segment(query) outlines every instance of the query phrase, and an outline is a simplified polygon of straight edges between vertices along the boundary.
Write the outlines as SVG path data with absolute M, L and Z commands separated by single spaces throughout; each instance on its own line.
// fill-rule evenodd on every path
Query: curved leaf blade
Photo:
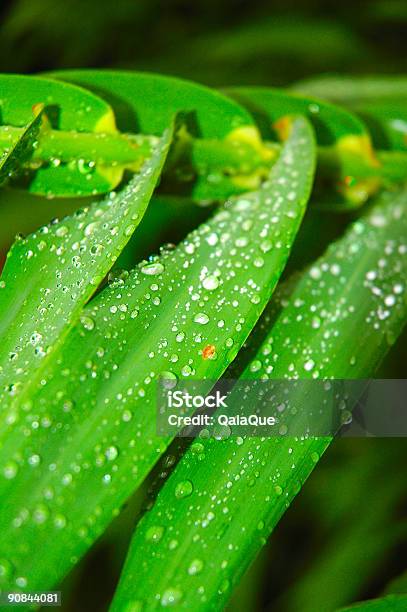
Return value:
M 80 69 L 49 73 L 53 78 L 80 86 L 95 92 L 114 108 L 117 121 L 122 131 L 160 135 L 175 113 L 181 111 L 195 113 L 197 135 L 206 138 L 223 138 L 235 129 L 253 125 L 253 121 L 249 113 L 238 104 L 215 90 L 186 80 L 144 72 L 135 72 Z
M 294 84 L 293 89 L 306 94 L 323 98 L 334 101 L 340 104 L 367 101 L 382 101 L 391 99 L 395 100 L 407 97 L 407 80 L 405 76 L 387 75 L 359 77 L 355 76 L 326 76 L 300 81 Z
M 0 416 L 0 431 L 4 431 L 15 410 L 23 403 L 40 377 L 45 365 L 76 321 L 84 305 L 89 299 L 124 247 L 142 218 L 158 179 L 168 151 L 172 132 L 167 131 L 151 158 L 146 161 L 139 175 L 135 176 L 124 190 L 118 194 L 112 194 L 101 202 L 97 202 L 69 217 L 44 227 L 26 238 L 18 238 L 10 250 L 0 281 L 0 307 L 2 314 L 0 322 L 0 400 L 2 404 L 2 412 Z
M 47 107 L 47 113 L 55 130 L 69 131 L 73 139 L 75 133 L 88 132 L 113 134 L 117 133 L 113 111 L 105 101 L 89 91 L 75 85 L 35 76 L 1 74 L 0 79 L 1 100 L 0 107 L 2 125 L 25 128 L 32 120 L 33 109 L 41 104 Z M 120 181 L 123 173 L 120 168 L 107 171 L 102 165 L 87 165 L 83 159 L 76 160 L 72 163 L 63 163 L 56 154 L 52 162 L 32 170 L 28 165 L 25 169 L 25 175 L 18 183 L 24 184 L 30 192 L 47 195 L 51 194 L 58 197 L 76 195 L 86 196 L 111 191 Z
M 173 149 L 181 152 L 181 159 L 175 158 L 176 172 L 166 171 L 165 189 L 172 195 L 182 194 L 192 196 L 197 200 L 223 200 L 233 194 L 255 189 L 259 185 L 258 166 L 263 177 L 267 175 L 272 153 L 261 141 L 257 128 L 250 113 L 235 101 L 217 91 L 185 80 L 148 73 L 100 70 L 69 70 L 51 73 L 53 77 L 88 88 L 108 101 L 115 111 L 118 123 L 122 130 L 130 132 L 140 131 L 145 134 L 158 134 L 170 116 L 181 110 L 188 114 L 187 126 L 189 135 L 180 135 L 178 146 Z M 227 173 L 231 160 L 235 168 L 236 176 Z M 225 167 L 219 170 L 219 152 Z
M 232 589 L 257 553 L 297 493 L 329 443 L 329 438 L 230 438 L 225 440 L 203 439 L 193 444 L 179 463 L 159 494 L 154 506 L 143 518 L 136 530 L 111 611 L 122 610 L 128 605 L 152 610 L 171 603 L 182 609 L 204 610 L 215 602 L 217 607 L 224 605 Z M 407 319 L 407 305 L 403 291 L 407 273 L 406 237 L 407 221 L 407 191 L 396 197 L 391 193 L 364 219 L 356 222 L 343 238 L 329 248 L 326 254 L 301 276 L 288 298 L 283 294 L 282 302 L 274 301 L 261 319 L 260 328 L 268 333 L 242 374 L 243 379 L 272 378 L 360 378 L 370 376 L 400 332 Z M 354 339 L 363 325 L 365 330 L 365 342 L 354 345 Z M 188 496 L 177 495 L 178 489 L 188 483 Z
M 3 186 L 9 180 L 16 177 L 22 170 L 24 163 L 31 157 L 38 134 L 40 130 L 42 119 L 43 109 L 41 109 L 22 130 L 21 134 L 15 135 L 11 135 L 9 146 L 4 150 L 0 156 L 0 186 Z
M 266 87 L 237 87 L 227 89 L 226 93 L 250 110 L 257 117 L 259 117 L 258 124 L 268 124 L 268 129 L 272 128 L 269 121 L 276 122 L 287 114 L 303 114 L 310 120 L 314 127 L 318 144 L 322 146 L 332 146 L 342 139 L 351 137 L 356 141 L 361 143 L 369 137 L 366 127 L 357 116 L 342 108 L 317 98 L 305 97 L 293 92 Z
M 20 434 L 28 421 L 23 417 L 4 438 L 1 452 L 0 491 L 9 501 L 1 516 L 0 556 L 11 563 L 13 570 L 4 581 L 13 585 L 17 575 L 24 575 L 30 588 L 54 584 L 86 550 L 110 522 L 129 495 L 141 482 L 171 440 L 156 437 L 155 426 L 155 384 L 160 376 L 171 379 L 195 376 L 211 381 L 219 377 L 236 355 L 261 313 L 280 276 L 302 218 L 311 189 L 315 162 L 315 146 L 311 127 L 305 119 L 296 118 L 279 159 L 261 190 L 230 201 L 175 249 L 140 265 L 125 281 L 119 281 L 99 294 L 82 312 L 82 324 L 77 324 L 47 370 L 43 372 L 41 383 L 28 408 L 28 419 L 51 422 L 51 426 L 34 428 L 25 442 Z M 47 550 L 47 560 L 33 557 L 31 552 L 39 536 Z M 30 519 L 19 524 L 17 545 L 14 523 L 22 513 Z M 4 479 L 11 462 L 17 469 L 12 478 Z M 46 521 L 35 520 L 45 509 Z M 44 499 L 44 491 L 54 492 Z
M 407 113 L 406 109 L 407 93 L 407 81 L 406 77 L 388 76 L 378 77 L 327 77 L 298 83 L 294 87 L 299 91 L 320 96 L 346 106 L 361 117 L 369 128 L 375 146 L 381 149 L 390 150 L 407 151 Z

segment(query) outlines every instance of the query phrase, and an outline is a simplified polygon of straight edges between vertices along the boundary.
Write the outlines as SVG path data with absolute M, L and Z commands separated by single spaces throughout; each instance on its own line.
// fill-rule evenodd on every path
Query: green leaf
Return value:
M 348 76 L 326 76 L 309 79 L 297 82 L 293 87 L 295 90 L 308 95 L 319 97 L 341 104 L 366 101 L 393 100 L 407 97 L 407 79 L 405 76 L 389 75 L 381 75 L 379 76 L 364 77 Z
M 392 555 L 404 540 L 407 532 L 404 517 L 398 515 L 397 510 L 405 497 L 405 483 L 393 466 L 405 459 L 405 438 L 377 438 L 340 438 L 334 444 L 325 460 L 308 483 L 291 515 L 300 516 L 301 506 L 309 504 L 311 514 L 308 519 L 315 529 L 315 545 L 307 551 L 301 576 L 294 582 L 288 581 L 285 591 L 279 599 L 282 608 L 304 612 L 315 612 L 315 600 L 321 610 L 333 610 L 357 600 L 376 576 L 381 576 L 385 573 Z M 377 483 L 381 484 L 378 496 Z M 355 506 L 359 511 L 355 517 Z M 338 498 L 337 491 L 342 492 Z
M 360 115 L 368 127 L 375 147 L 385 150 L 407 151 L 407 96 L 403 99 L 399 100 L 369 101 L 352 103 L 352 110 Z
M 20 131 L 11 128 L 25 128 L 32 121 L 33 109 L 41 104 L 47 106 L 47 115 L 57 134 L 61 131 L 70 131 L 73 140 L 75 133 L 86 132 L 116 134 L 115 119 L 111 108 L 106 102 L 92 93 L 74 85 L 38 77 L 2 74 L 0 78 L 1 100 L 0 107 L 2 124 L 7 128 L 0 131 L 0 142 L 6 145 L 10 133 L 17 132 L 17 137 L 21 137 Z M 51 193 L 55 196 L 84 195 L 93 195 L 97 193 L 104 193 L 112 189 L 120 182 L 123 171 L 87 165 L 85 160 L 80 158 L 70 163 L 62 163 L 56 154 L 54 159 L 40 168 L 27 169 L 24 183 L 30 192 L 47 195 Z
M 72 326 L 78 320 L 81 309 L 89 299 L 124 247 L 142 218 L 159 176 L 170 144 L 171 132 L 167 131 L 162 140 L 158 142 L 155 153 L 121 193 L 111 195 L 101 202 L 96 202 L 71 216 L 43 227 L 26 238 L 18 238 L 8 254 L 6 263 L 0 282 L 0 333 L 2 340 L 0 351 L 0 397 L 3 411 L 0 416 L 0 431 L 4 431 L 14 412 L 27 398 L 41 376 L 45 366 Z
M 143 518 L 136 530 L 112 607 L 114 611 L 131 606 L 152 609 L 176 603 L 178 609 L 204 610 L 213 605 L 221 609 L 243 573 L 265 542 L 329 443 L 329 438 L 298 438 L 281 436 L 268 438 L 256 437 L 196 440 L 181 460 L 159 494 L 154 506 Z M 242 373 L 242 379 L 321 378 L 361 378 L 370 376 L 401 330 L 407 318 L 404 283 L 407 271 L 405 235 L 407 227 L 407 191 L 396 196 L 387 194 L 365 219 L 357 221 L 341 240 L 331 245 L 326 254 L 307 271 L 268 308 L 255 332 L 264 339 Z M 363 326 L 364 343 L 353 342 Z M 176 495 L 181 485 L 189 495 Z M 232 405 L 233 392 L 228 403 Z
M 395 183 L 404 182 L 407 172 L 407 156 L 401 153 L 377 152 L 373 150 L 370 135 L 365 126 L 357 116 L 350 111 L 315 98 L 304 97 L 294 93 L 281 91 L 269 88 L 247 87 L 228 89 L 228 93 L 251 111 L 259 126 L 263 126 L 263 135 L 269 138 L 271 122 L 281 123 L 281 116 L 287 113 L 304 113 L 313 124 L 316 131 L 318 146 L 318 165 L 317 182 L 313 200 L 320 205 L 326 202 L 325 206 L 330 209 L 346 210 L 362 205 L 383 186 L 388 187 Z M 389 131 L 399 130 L 396 139 L 405 138 L 405 134 L 400 136 L 404 123 L 405 110 L 402 104 L 396 105 L 392 102 L 392 112 L 387 115 L 383 110 L 383 116 Z M 380 133 L 384 131 L 383 123 L 379 123 Z M 330 187 L 327 194 L 326 183 Z M 358 110 L 351 107 L 352 111 Z M 377 144 L 383 144 L 383 140 Z
M 404 612 L 407 608 L 407 596 L 399 595 L 388 595 L 388 596 L 381 598 L 358 603 L 341 609 L 337 612 Z
M 236 102 L 216 91 L 189 81 L 154 74 L 120 71 L 71 70 L 51 73 L 51 76 L 86 87 L 105 99 L 114 109 L 119 127 L 123 131 L 147 134 L 158 134 L 174 113 L 182 110 L 189 114 L 187 124 L 189 137 L 185 134 L 180 136 L 175 158 L 177 166 L 173 172 L 168 171 L 170 185 L 165 186 L 169 193 L 193 196 L 197 200 L 224 199 L 230 195 L 255 188 L 259 182 L 257 172 L 263 177 L 268 170 L 273 154 L 262 143 L 250 113 Z M 230 165 L 237 176 L 229 176 Z
M 361 116 L 369 129 L 375 146 L 381 149 L 407 151 L 407 79 L 403 77 L 334 77 L 301 82 L 295 85 L 296 89 L 314 95 L 320 96 L 346 106 Z
M 17 135 L 11 133 L 8 147 L 4 150 L 0 157 L 0 187 L 12 178 L 15 178 L 22 170 L 24 163 L 31 157 L 38 134 L 41 126 L 43 109 L 41 109 L 24 128 L 21 133 Z
M 66 70 L 50 73 L 52 77 L 89 89 L 102 98 L 114 109 L 117 122 L 121 131 L 133 132 L 137 131 L 146 134 L 160 135 L 176 112 L 191 112 L 195 115 L 193 127 L 197 136 L 214 139 L 225 137 L 236 128 L 254 125 L 249 113 L 234 101 L 214 90 L 192 82 L 171 77 L 141 72 L 112 71 L 104 70 Z
M 59 580 L 108 525 L 128 497 L 142 481 L 171 440 L 157 437 L 155 428 L 156 384 L 160 377 L 172 379 L 194 377 L 211 381 L 218 378 L 234 358 L 262 312 L 280 276 L 301 221 L 311 189 L 315 162 L 315 145 L 311 126 L 304 118 L 292 120 L 292 131 L 270 176 L 259 191 L 229 201 L 211 218 L 177 247 L 140 264 L 139 268 L 115 282 L 101 293 L 83 310 L 81 319 L 42 374 L 40 385 L 1 441 L 0 462 L 0 495 L 8 501 L 1 515 L 0 554 L 13 568 L 3 582 L 12 586 L 17 576 L 24 576 L 29 588 L 46 588 Z M 33 558 L 32 549 L 40 537 L 47 556 Z M 40 424 L 35 428 L 30 427 L 32 420 Z M 28 426 L 31 435 L 23 436 Z
M 368 139 L 368 133 L 364 125 L 356 116 L 344 109 L 317 98 L 305 97 L 294 93 L 272 88 L 260 87 L 239 87 L 226 89 L 226 93 L 250 110 L 255 117 L 258 124 L 263 125 L 270 131 L 271 124 L 289 114 L 304 114 L 313 124 L 316 134 L 318 144 L 322 146 L 331 146 L 337 144 L 342 138 L 351 137 L 361 142 L 361 148 L 366 149 L 366 142 L 362 145 L 363 140 Z

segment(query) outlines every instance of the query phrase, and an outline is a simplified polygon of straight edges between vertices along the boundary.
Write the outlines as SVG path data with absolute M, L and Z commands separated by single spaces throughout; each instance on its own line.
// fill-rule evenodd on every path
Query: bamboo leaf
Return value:
M 271 123 L 276 122 L 286 114 L 304 114 L 313 124 L 316 134 L 318 144 L 322 146 L 330 146 L 337 145 L 342 138 L 353 138 L 355 148 L 359 145 L 361 152 L 365 155 L 369 137 L 365 126 L 358 117 L 347 110 L 318 98 L 308 97 L 288 91 L 265 87 L 237 87 L 227 89 L 226 92 L 254 114 L 259 125 L 266 125 L 270 131 Z
M 168 131 L 157 145 L 155 153 L 121 193 L 111 195 L 101 202 L 97 202 L 71 216 L 46 226 L 26 238 L 18 238 L 9 252 L 0 283 L 0 307 L 2 314 L 0 322 L 0 335 L 2 339 L 0 350 L 0 395 L 2 406 L 0 418 L 0 431 L 4 431 L 14 412 L 28 397 L 50 358 L 78 318 L 82 308 L 92 295 L 130 238 L 143 215 L 158 179 L 169 147 L 172 132 Z
M 309 79 L 297 82 L 293 87 L 296 91 L 302 92 L 308 95 L 319 97 L 342 104 L 358 101 L 375 101 L 392 99 L 395 100 L 407 97 L 407 80 L 405 76 L 391 75 L 382 75 L 374 77 L 366 76 L 361 77 L 353 76 L 330 76 L 326 76 Z
M 70 131 L 70 136 L 75 142 L 75 134 L 86 132 L 112 134 L 117 133 L 114 116 L 111 107 L 103 100 L 92 93 L 74 85 L 40 77 L 3 74 L 0 78 L 1 100 L 0 106 L 2 127 L 0 127 L 0 144 L 4 149 L 10 136 L 14 134 L 17 140 L 25 133 L 17 128 L 25 128 L 32 120 L 33 106 L 46 105 L 48 115 L 57 135 L 62 131 Z M 27 167 L 23 184 L 33 193 L 58 196 L 80 195 L 84 196 L 107 192 L 116 187 L 122 177 L 123 171 L 120 167 L 116 169 L 104 169 L 102 165 L 96 166 L 87 164 L 91 160 L 79 158 L 70 163 L 62 162 L 59 156 L 60 152 L 58 147 L 48 164 L 31 169 Z
M 311 127 L 305 119 L 296 118 L 278 161 L 260 191 L 230 200 L 211 218 L 176 248 L 144 262 L 126 278 L 119 279 L 101 293 L 83 310 L 81 318 L 42 375 L 39 387 L 2 440 L 0 494 L 9 501 L 1 514 L 0 555 L 12 568 L 3 582 L 13 585 L 18 577 L 23 578 L 29 588 L 46 588 L 59 580 L 108 525 L 130 493 L 139 485 L 171 440 L 157 437 L 155 429 L 155 385 L 159 377 L 171 380 L 193 376 L 210 381 L 219 377 L 235 356 L 259 317 L 279 278 L 302 218 L 311 189 L 315 162 L 315 146 Z M 46 558 L 33 557 L 31 552 L 39 537 L 47 552 Z M 29 437 L 22 434 L 29 427 Z
M 22 171 L 23 165 L 31 156 L 41 126 L 43 109 L 40 109 L 36 116 L 26 125 L 20 134 L 16 135 L 10 134 L 10 138 L 8 146 L 3 152 L 0 158 L 0 187 L 9 180 L 16 177 Z
M 344 105 L 361 116 L 369 129 L 375 146 L 381 149 L 407 151 L 407 112 L 406 108 L 407 92 L 407 81 L 405 77 L 389 76 L 379 77 L 329 77 L 301 82 L 295 85 L 296 89 L 331 100 Z
M 171 195 L 180 193 L 192 196 L 197 200 L 223 200 L 231 195 L 256 188 L 259 184 L 259 179 L 267 176 L 270 165 L 275 156 L 261 141 L 257 128 L 249 112 L 235 101 L 216 91 L 189 81 L 154 74 L 120 71 L 71 70 L 51 73 L 53 77 L 88 88 L 106 100 L 114 108 L 119 127 L 126 132 L 140 131 L 144 134 L 157 134 L 168 121 L 169 117 L 180 110 L 189 112 L 188 132 L 179 136 L 178 146 L 174 148 L 175 158 L 167 173 L 168 179 L 164 187 Z
M 274 122 L 278 123 L 282 115 L 289 112 L 305 114 L 312 123 L 316 131 L 318 146 L 318 167 L 317 180 L 313 201 L 330 209 L 345 210 L 355 208 L 365 203 L 367 199 L 378 192 L 380 188 L 391 187 L 395 183 L 404 183 L 407 170 L 407 156 L 403 153 L 405 146 L 394 147 L 399 152 L 374 151 L 370 133 L 356 113 L 360 107 L 344 109 L 317 98 L 307 97 L 295 93 L 260 87 L 229 88 L 228 93 L 251 111 L 259 126 L 263 126 L 263 136 L 269 137 L 270 125 Z M 372 128 L 376 146 L 389 148 L 386 138 L 377 138 L 377 133 L 385 134 L 395 142 L 406 142 L 404 116 L 407 120 L 404 102 L 397 103 L 392 101 L 372 115 L 372 104 L 368 108 L 365 103 L 363 117 L 368 119 L 368 126 Z M 326 195 L 327 183 L 330 188 Z
M 249 113 L 237 103 L 216 91 L 195 83 L 177 78 L 142 72 L 79 69 L 77 70 L 66 70 L 50 73 L 51 77 L 91 90 L 114 108 L 117 122 L 122 131 L 133 132 L 138 131 L 145 134 L 160 135 L 176 112 L 182 111 L 195 113 L 195 134 L 207 138 L 223 138 L 236 128 L 252 126 L 253 121 Z
M 268 438 L 255 437 L 200 440 L 192 444 L 160 492 L 154 506 L 143 518 L 136 530 L 112 607 L 112 611 L 134 607 L 152 609 L 175 604 L 178 609 L 204 610 L 211 606 L 222 607 L 243 573 L 258 552 L 328 445 L 330 438 L 297 438 L 280 436 Z M 341 240 L 334 244 L 296 283 L 288 300 L 285 295 L 268 308 L 260 321 L 260 332 L 265 333 L 265 339 L 242 373 L 242 379 L 272 378 L 360 378 L 370 376 L 400 332 L 407 318 L 405 287 L 407 264 L 405 236 L 407 225 L 407 191 L 397 195 L 387 194 L 365 219 L 357 221 Z M 364 342 L 355 344 L 354 340 L 363 326 Z M 181 488 L 185 495 L 178 494 Z

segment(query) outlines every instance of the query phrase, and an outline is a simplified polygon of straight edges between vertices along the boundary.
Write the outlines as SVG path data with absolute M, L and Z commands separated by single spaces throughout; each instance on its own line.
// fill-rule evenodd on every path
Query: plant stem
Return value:
M 156 136 L 137 134 L 75 132 L 48 129 L 44 129 L 36 144 L 30 163 L 34 165 L 48 163 L 58 164 L 78 161 L 98 163 L 114 166 L 121 165 L 136 172 L 149 155 L 156 140 Z M 167 172 L 170 176 L 177 168 L 186 174 L 193 173 L 203 176 L 217 173 L 237 179 L 247 177 L 264 178 L 279 155 L 280 145 L 274 142 L 265 142 L 261 149 L 250 142 L 239 138 L 218 140 L 210 139 L 193 139 L 188 135 L 182 134 L 171 153 L 167 167 Z M 323 178 L 334 182 L 345 197 L 357 205 L 362 203 L 382 186 L 403 181 L 407 173 L 407 153 L 400 151 L 378 151 L 374 159 L 364 155 L 360 152 L 342 149 L 336 146 L 326 147 L 318 146 L 318 165 Z M 0 126 L 0 154 L 8 149 L 22 135 L 24 127 Z

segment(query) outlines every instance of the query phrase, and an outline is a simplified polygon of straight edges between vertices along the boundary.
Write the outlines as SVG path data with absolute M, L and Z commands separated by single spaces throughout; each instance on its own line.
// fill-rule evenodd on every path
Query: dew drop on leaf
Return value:
M 209 318 L 207 314 L 202 312 L 198 313 L 194 316 L 194 322 L 197 323 L 204 325 L 208 323 L 209 322 Z
M 147 531 L 145 536 L 146 540 L 150 541 L 155 543 L 160 541 L 164 533 L 164 528 L 161 526 L 151 526 Z
M 119 452 L 116 446 L 111 446 L 106 449 L 105 454 L 106 458 L 110 461 L 113 461 L 118 457 L 119 453 Z
M 165 590 L 162 596 L 161 601 L 161 606 L 163 607 L 167 607 L 174 606 L 181 600 L 182 596 L 182 591 L 176 588 L 170 588 Z
M 217 276 L 213 275 L 209 275 L 202 281 L 202 285 L 206 290 L 211 291 L 212 291 L 218 288 L 219 284 L 219 280 Z
M 164 265 L 160 262 L 155 262 L 147 264 L 146 264 L 141 267 L 141 272 L 146 275 L 158 275 L 163 273 L 164 271 Z
M 188 497 L 192 494 L 193 490 L 193 483 L 189 480 L 184 480 L 186 481 L 179 482 L 176 486 L 175 491 L 175 495 L 177 499 L 181 499 L 187 497 Z
M 204 565 L 202 561 L 202 560 L 197 558 L 192 561 L 188 568 L 188 574 L 190 575 L 194 575 L 199 574 L 202 570 Z
M 14 478 L 16 475 L 18 471 L 18 466 L 16 462 L 12 461 L 8 461 L 5 465 L 3 469 L 3 473 L 5 477 L 5 478 L 10 480 Z
M 175 387 L 177 385 L 178 379 L 177 375 L 174 372 L 170 371 L 165 371 L 161 373 L 161 380 L 162 384 L 165 389 L 171 389 Z
M 90 331 L 94 329 L 95 325 L 95 324 L 94 320 L 90 317 L 86 315 L 82 315 L 80 319 L 81 322 L 83 327 L 87 330 Z

